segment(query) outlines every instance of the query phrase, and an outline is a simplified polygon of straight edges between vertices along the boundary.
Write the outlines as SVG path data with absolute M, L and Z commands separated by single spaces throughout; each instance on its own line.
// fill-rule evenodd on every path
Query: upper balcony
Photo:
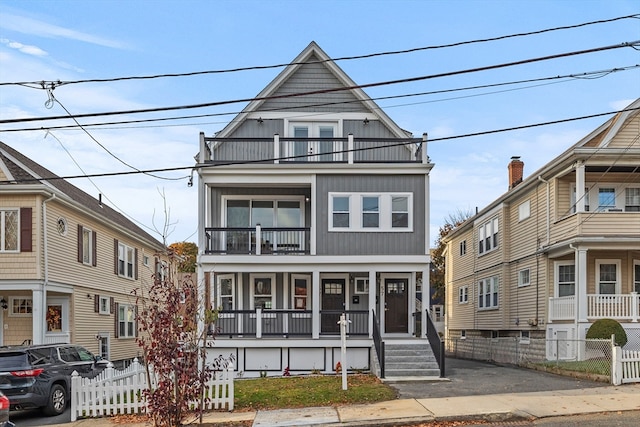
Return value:
M 202 164 L 206 163 L 249 162 L 279 164 L 304 163 L 343 163 L 347 164 L 364 163 L 428 163 L 425 146 L 426 142 L 426 136 L 422 138 L 356 138 L 351 134 L 346 137 L 315 138 L 282 137 L 277 134 L 268 138 L 226 138 L 206 137 L 201 133 L 200 138 L 200 150 L 198 162 Z
M 205 228 L 206 245 L 204 254 L 260 255 L 265 254 L 276 255 L 281 254 L 296 255 L 308 255 L 310 251 L 310 228 L 270 228 L 258 226 L 252 228 L 224 227 L 212 228 Z

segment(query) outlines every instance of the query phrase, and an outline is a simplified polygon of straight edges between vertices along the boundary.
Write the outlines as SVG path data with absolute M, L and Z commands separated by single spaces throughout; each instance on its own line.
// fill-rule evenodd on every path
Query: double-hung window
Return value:
M 616 195 L 615 188 L 605 187 L 600 187 L 598 190 L 598 211 L 607 211 L 608 209 L 612 209 L 616 207 Z
M 530 284 L 530 269 L 526 269 L 520 270 L 518 273 L 518 287 L 522 287 L 527 286 Z
M 469 288 L 466 284 L 465 286 L 461 286 L 459 289 L 459 304 L 464 304 L 468 303 L 469 293 Z
M 328 227 L 330 231 L 387 232 L 407 232 L 412 231 L 413 225 L 413 201 L 411 193 L 329 193 L 328 203 L 330 214 Z
M 497 217 L 484 223 L 479 227 L 478 232 L 478 250 L 479 254 L 481 254 L 497 249 L 499 240 L 498 238 L 499 228 L 499 222 Z
M 11 252 L 19 250 L 18 242 L 19 242 L 19 209 L 4 209 L 0 211 L 0 252 Z
M 275 276 L 271 275 L 250 275 L 251 291 L 251 310 L 259 308 L 264 309 L 275 309 Z
M 640 294 L 640 260 L 634 260 L 634 288 L 633 288 L 636 293 Z
M 136 308 L 134 305 L 124 304 L 118 304 L 118 331 L 117 329 L 118 338 L 132 338 L 136 336 Z
M 122 277 L 126 277 L 132 279 L 136 277 L 135 267 L 136 259 L 136 255 L 137 251 L 133 248 L 123 243 L 116 241 L 118 258 L 117 261 L 117 274 Z
M 219 299 L 218 303 L 222 311 L 230 311 L 234 309 L 234 276 L 231 274 L 227 275 L 218 275 L 218 283 Z
M 625 188 L 625 211 L 632 212 L 640 212 L 640 187 L 634 188 L 636 187 Z
M 620 261 L 618 260 L 596 260 L 596 270 L 597 290 L 599 294 L 614 294 L 619 293 L 620 285 L 619 281 Z
M 498 277 L 494 276 L 486 279 L 480 280 L 478 287 L 478 309 L 493 309 L 498 308 L 498 304 L 499 300 L 498 295 Z
M 95 231 L 78 224 L 78 261 L 86 265 L 96 266 L 96 256 L 97 240 Z
M 466 255 L 466 240 L 464 240 L 459 243 L 459 250 L 460 256 L 462 256 Z
M 575 295 L 575 265 L 572 263 L 560 263 L 556 265 L 556 273 L 557 295 L 559 297 L 571 296 Z

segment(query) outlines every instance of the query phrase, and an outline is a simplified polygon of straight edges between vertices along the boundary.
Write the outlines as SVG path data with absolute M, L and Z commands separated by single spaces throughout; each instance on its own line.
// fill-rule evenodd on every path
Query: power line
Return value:
M 640 40 L 630 42 L 624 42 L 619 44 L 600 47 L 539 57 L 505 63 L 449 72 L 372 83 L 294 93 L 240 99 L 188 105 L 173 107 L 162 107 L 146 109 L 99 113 L 92 113 L 76 115 L 76 118 L 146 113 L 186 109 L 193 109 L 248 102 L 289 98 L 367 88 L 413 82 L 478 72 L 556 59 L 604 51 L 626 47 L 634 48 L 640 45 Z M 0 120 L 0 124 L 66 119 L 66 116 L 52 116 L 37 118 L 24 118 Z
M 406 94 L 392 95 L 372 98 L 370 99 L 375 101 L 431 95 L 474 90 L 529 83 L 542 82 L 552 82 L 557 80 L 570 79 L 588 79 L 601 78 L 613 73 L 639 68 L 640 65 L 635 65 L 612 68 L 605 70 L 601 70 L 538 78 L 471 86 L 456 88 Z M 107 126 L 179 120 L 232 115 L 238 115 L 240 111 L 231 112 L 213 113 L 205 114 L 144 119 L 82 124 L 82 127 Z M 351 103 L 362 102 L 359 100 L 348 100 L 350 101 L 331 102 L 327 102 L 297 106 L 292 106 L 288 108 L 292 110 L 301 108 L 320 107 L 334 105 L 342 105 Z M 39 131 L 44 127 L 32 127 L 30 128 L 6 129 L 0 129 L 0 132 Z M 78 125 L 58 125 L 45 128 L 50 130 L 65 129 L 75 129 Z M 275 107 L 271 109 L 260 109 L 255 112 L 266 112 L 279 110 L 279 108 Z M 452 99 L 451 97 L 434 101 L 425 101 L 425 103 L 438 102 Z M 486 92 L 475 96 L 483 96 L 495 93 L 496 92 Z M 193 124 L 176 124 L 168 126 L 187 126 Z M 142 126 L 123 127 L 126 129 L 144 127 Z M 517 88 L 513 90 L 522 90 L 530 87 Z M 385 106 L 385 109 L 397 107 L 395 106 Z
M 628 19 L 636 19 L 640 18 L 640 14 L 629 15 L 577 24 L 550 28 L 539 30 L 479 39 L 413 48 L 401 50 L 380 52 L 360 55 L 339 57 L 331 59 L 312 61 L 308 63 L 336 62 L 341 61 L 371 58 L 383 56 L 403 54 L 482 43 L 507 39 L 541 34 L 549 32 L 572 29 L 598 24 L 608 23 Z M 177 77 L 185 77 L 201 75 L 230 73 L 235 72 L 281 68 L 293 65 L 301 65 L 305 63 L 292 62 L 272 65 L 241 67 L 227 69 L 202 71 L 182 73 L 170 73 L 142 76 L 135 76 L 99 79 L 90 79 L 71 81 L 40 81 L 26 82 L 0 83 L 0 86 L 5 85 L 18 85 L 40 89 L 53 88 L 64 85 L 86 83 L 109 82 Z
M 8 180 L 0 181 L 0 185 L 5 184 L 59 180 L 100 177 L 107 177 L 171 171 L 202 169 L 216 167 L 262 163 L 271 162 L 277 160 L 283 161 L 298 158 L 305 158 L 322 155 L 365 151 L 398 146 L 403 146 L 416 143 L 415 138 L 398 143 L 385 145 L 381 147 L 371 147 L 355 148 L 351 150 L 338 150 L 330 153 L 308 154 L 293 156 L 252 160 L 222 162 L 213 164 L 208 164 L 196 166 L 183 166 L 167 168 L 160 168 L 137 171 L 114 172 L 84 175 L 78 175 L 59 177 L 59 176 L 35 178 Z M 616 114 L 627 111 L 635 111 L 640 109 L 640 107 L 636 108 L 629 108 L 618 111 L 613 111 L 538 123 L 464 134 L 460 135 L 429 139 L 429 143 L 453 140 L 519 130 L 594 118 L 603 116 Z

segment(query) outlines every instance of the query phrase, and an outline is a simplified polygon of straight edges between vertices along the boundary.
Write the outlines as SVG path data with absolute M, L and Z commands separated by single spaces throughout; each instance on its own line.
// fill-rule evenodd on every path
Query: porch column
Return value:
M 44 344 L 45 335 L 45 331 L 44 324 L 45 326 L 44 306 L 46 309 L 44 298 L 44 293 L 42 289 L 34 289 L 32 292 L 32 344 Z
M 585 249 L 578 248 L 575 253 L 576 287 L 576 302 L 577 306 L 576 315 L 577 322 L 587 322 L 587 250 Z
M 576 212 L 585 212 L 585 166 L 582 161 L 578 161 L 576 165 Z
M 375 312 L 376 302 L 376 288 L 377 290 L 376 281 L 376 272 L 370 269 L 368 278 L 369 282 L 369 295 L 368 293 L 369 304 L 368 311 L 369 309 L 368 324 L 368 334 L 369 338 L 373 338 L 373 323 L 374 321 L 372 312 Z M 376 317 L 380 314 L 376 313 Z
M 631 292 L 632 313 L 632 322 L 636 324 L 639 320 L 639 316 L 640 294 L 634 291 L 635 292 Z
M 320 308 L 321 292 L 320 275 L 319 271 L 313 271 L 312 274 L 312 339 L 318 339 L 320 334 Z
M 430 280 L 429 269 L 427 269 L 422 271 L 422 309 L 421 313 L 422 319 L 421 326 L 421 338 L 427 338 L 427 316 L 430 311 Z

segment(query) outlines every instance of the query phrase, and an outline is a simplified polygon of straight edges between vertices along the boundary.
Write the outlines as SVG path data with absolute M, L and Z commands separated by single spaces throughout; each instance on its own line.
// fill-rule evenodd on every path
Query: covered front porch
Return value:
M 604 318 L 609 318 L 621 321 L 636 322 L 640 321 L 640 295 L 636 291 L 629 294 L 586 294 L 585 308 L 586 310 L 586 318 L 591 321 Z M 576 319 L 579 305 L 580 306 L 578 298 L 574 295 L 569 296 L 557 297 L 549 297 L 549 322 L 572 320 Z

